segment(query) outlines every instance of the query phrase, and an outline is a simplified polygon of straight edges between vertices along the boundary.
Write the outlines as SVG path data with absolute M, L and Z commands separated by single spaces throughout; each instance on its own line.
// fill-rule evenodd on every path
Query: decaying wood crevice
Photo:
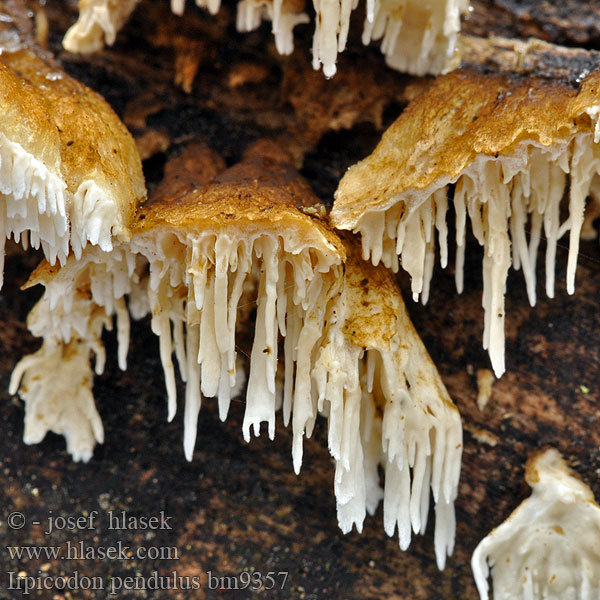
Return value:
M 568 83 L 576 88 L 588 74 L 600 68 L 600 52 L 596 51 L 561 46 L 531 38 L 525 41 L 498 37 L 483 38 L 464 34 L 461 39 L 461 58 L 463 67 L 493 72 L 517 73 L 529 77 L 541 77 Z
M 461 66 L 487 73 L 500 73 L 517 74 L 527 77 L 540 77 L 550 80 L 563 82 L 577 88 L 586 76 L 600 67 L 600 51 L 566 47 L 541 41 L 537 39 L 519 40 L 500 37 L 483 38 L 464 34 L 461 38 Z
M 463 31 L 481 36 L 496 35 L 512 38 L 524 38 L 535 37 L 545 41 L 570 46 L 597 47 L 600 41 L 600 7 L 594 2 L 583 2 L 579 0 L 472 0 L 472 13 L 464 22 Z

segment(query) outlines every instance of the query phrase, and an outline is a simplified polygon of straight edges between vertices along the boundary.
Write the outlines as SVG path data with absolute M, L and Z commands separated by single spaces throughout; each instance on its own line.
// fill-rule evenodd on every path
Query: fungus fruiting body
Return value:
M 347 237 L 344 288 L 330 308 L 327 328 L 313 371 L 313 376 L 318 392 L 319 411 L 327 415 L 330 452 L 336 461 L 335 485 L 340 528 L 347 533 L 355 523 L 360 532 L 366 508 L 373 513 L 382 494 L 385 530 L 391 537 L 397 528 L 401 549 L 407 549 L 412 533 L 424 533 L 429 509 L 430 489 L 434 496 L 436 517 L 434 540 L 438 568 L 444 569 L 446 555 L 451 555 L 454 544 L 454 501 L 457 491 L 462 449 L 462 429 L 459 415 L 409 318 L 394 277 L 383 267 L 374 267 L 361 259 L 359 243 Z M 378 465 L 383 468 L 385 482 L 383 494 L 379 488 Z
M 527 463 L 526 480 L 533 492 L 510 516 L 507 520 L 495 529 L 477 546 L 472 559 L 472 567 L 481 600 L 487 600 L 489 596 L 488 578 L 490 567 L 493 581 L 493 599 L 498 600 L 520 599 L 535 600 L 596 599 L 600 594 L 600 553 L 597 546 L 600 533 L 600 507 L 595 503 L 592 490 L 576 477 L 556 450 L 550 449 L 536 456 Z
M 418 75 L 444 73 L 459 65 L 459 56 L 457 43 L 461 17 L 468 10 L 469 0 L 440 0 L 424 3 L 413 0 L 367 0 L 362 40 L 366 46 L 373 40 L 381 40 L 381 49 L 389 66 L 400 71 Z M 90 52 L 100 49 L 104 40 L 109 44 L 114 43 L 116 34 L 140 0 L 79 0 L 80 18 L 68 31 L 64 41 L 65 48 L 73 52 Z M 312 64 L 315 69 L 322 67 L 326 78 L 335 75 L 337 56 L 346 48 L 352 12 L 358 7 L 358 0 L 313 0 L 315 27 L 312 49 Z M 241 32 L 256 30 L 263 19 L 271 20 L 277 51 L 285 56 L 294 50 L 293 31 L 296 26 L 310 22 L 304 0 L 240 0 L 237 6 L 236 28 Z M 196 0 L 196 5 L 205 8 L 212 14 L 217 14 L 222 0 Z M 178 15 L 184 15 L 186 0 L 171 0 L 171 10 Z
M 287 370 L 286 390 L 294 391 L 295 406 L 310 404 L 310 356 L 322 330 L 325 307 L 338 288 L 344 256 L 343 244 L 322 224 L 295 207 L 295 198 L 306 196 L 309 188 L 299 177 L 291 178 L 287 169 L 271 162 L 267 171 L 251 159 L 222 173 L 220 178 L 208 183 L 224 166 L 218 161 L 210 167 L 214 154 L 200 151 L 203 170 L 190 174 L 198 187 L 206 176 L 205 186 L 195 189 L 170 188 L 166 200 L 159 189 L 156 199 L 144 206 L 133 225 L 131 240 L 106 252 L 93 248 L 55 273 L 44 267 L 31 280 L 44 282 L 48 291 L 29 317 L 32 331 L 56 342 L 45 346 L 68 343 L 74 335 L 87 343 L 91 351 L 95 347 L 96 333 L 91 327 L 92 316 L 99 311 L 112 318 L 126 294 L 135 315 L 152 314 L 152 330 L 159 338 L 171 419 L 176 412 L 175 375 L 171 354 L 174 347 L 182 379 L 188 379 L 186 396 L 185 445 L 188 458 L 193 451 L 201 393 L 208 397 L 218 396 L 221 418 L 227 417 L 231 390 L 237 387 L 235 368 L 235 336 L 239 300 L 249 294 L 257 307 L 257 328 L 249 376 L 244 436 L 249 439 L 251 427 L 257 435 L 262 421 L 268 421 L 271 438 L 274 433 L 275 391 L 279 330 L 289 329 L 288 344 L 293 344 L 296 366 Z M 118 331 L 128 330 L 127 311 L 118 313 Z M 124 366 L 128 336 L 120 338 L 120 365 Z M 32 388 L 26 386 L 25 399 L 31 398 Z M 140 260 L 149 273 L 140 272 Z M 308 419 L 312 409 L 304 407 Z M 299 384 L 294 387 L 294 370 Z
M 483 247 L 483 304 L 485 312 L 484 342 L 497 377 L 504 372 L 504 293 L 509 267 L 523 270 L 531 305 L 536 301 L 535 259 L 542 235 L 546 236 L 546 293 L 552 298 L 558 240 L 569 232 L 567 290 L 572 294 L 586 197 L 600 168 L 597 73 L 588 76 L 577 91 L 563 84 L 534 79 L 483 75 L 461 70 L 437 79 L 424 93 L 414 100 L 385 134 L 373 153 L 348 171 L 338 187 L 331 220 L 337 228 L 352 230 L 361 234 L 364 257 L 397 271 L 400 265 L 411 275 L 413 298 L 427 301 L 435 257 L 436 231 L 440 248 L 440 262 L 444 268 L 448 260 L 448 231 L 446 219 L 450 197 L 456 211 L 456 288 L 462 292 L 467 215 L 475 238 Z M 560 209 L 566 204 L 569 216 L 563 220 Z
M 146 194 L 140 160 L 132 137 L 109 106 L 100 96 L 64 73 L 46 52 L 36 46 L 14 26 L 11 15 L 7 14 L 5 19 L 0 21 L 0 82 L 0 189 L 2 196 L 0 203 L 0 263 L 3 259 L 5 238 L 13 237 L 25 245 L 41 246 L 50 262 L 65 261 L 71 249 L 79 256 L 88 243 L 97 245 L 106 250 L 110 249 L 113 238 L 128 237 L 127 227 L 137 204 Z
M 97 373 L 104 364 L 100 332 L 117 317 L 120 367 L 125 369 L 129 330 L 128 308 L 135 319 L 150 313 L 152 330 L 158 337 L 168 397 L 168 415 L 171 420 L 177 409 L 174 353 L 186 389 L 184 407 L 184 451 L 192 459 L 202 397 L 217 397 L 220 417 L 226 419 L 231 398 L 239 392 L 237 341 L 251 312 L 255 311 L 242 430 L 246 442 L 266 424 L 271 439 L 275 433 L 276 410 L 281 406 L 284 424 L 292 423 L 294 471 L 301 471 L 303 437 L 311 435 L 319 413 L 327 417 L 329 448 L 336 462 L 335 487 L 340 527 L 346 532 L 355 525 L 361 531 L 367 509 L 372 513 L 383 496 L 385 530 L 391 535 L 398 529 L 401 548 L 407 548 L 412 532 L 424 533 L 431 492 L 436 504 L 435 550 L 440 569 L 454 542 L 454 508 L 462 448 L 461 420 L 407 315 L 392 274 L 363 262 L 353 240 L 340 238 L 327 226 L 322 208 L 303 179 L 284 160 L 285 152 L 261 141 L 247 151 L 242 162 L 227 169 L 211 151 L 193 146 L 166 168 L 165 179 L 155 194 L 137 213 L 130 242 L 115 243 L 109 253 L 92 246 L 58 270 L 44 263 L 33 275 L 30 284 L 43 283 L 46 292 L 29 317 L 30 330 L 45 341 L 38 353 L 23 359 L 14 372 L 10 391 L 19 391 L 26 404 L 26 440 L 38 441 L 44 428 L 65 433 L 66 415 L 82 402 L 72 425 L 87 434 L 70 443 L 75 458 L 87 459 L 102 433 L 89 402 L 91 383 L 89 360 L 95 354 Z M 71 390 L 60 390 L 66 401 L 63 416 L 53 401 L 47 408 L 42 399 L 49 387 L 57 359 L 72 369 Z M 379 488 L 379 464 L 385 472 L 384 492 Z M 81 415 L 89 417 L 86 427 L 81 428 Z

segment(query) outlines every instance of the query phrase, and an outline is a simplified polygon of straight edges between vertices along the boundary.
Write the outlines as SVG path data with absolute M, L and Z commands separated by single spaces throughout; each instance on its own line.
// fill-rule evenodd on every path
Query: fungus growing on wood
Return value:
M 303 424 L 298 416 L 295 421 L 301 436 L 312 413 L 310 386 L 311 355 L 323 331 L 326 306 L 340 286 L 345 254 L 341 241 L 327 228 L 308 184 L 284 164 L 269 145 L 260 144 L 246 153 L 246 160 L 225 171 L 221 159 L 205 149 L 190 148 L 193 159 L 184 154 L 173 166 L 173 179 L 166 182 L 136 216 L 130 243 L 115 244 L 111 253 L 89 248 L 78 261 L 73 258 L 58 272 L 43 266 L 31 279 L 45 284 L 46 293 L 29 318 L 33 332 L 64 344 L 76 336 L 93 350 L 96 337 L 90 316 L 101 310 L 111 318 L 126 295 L 132 296 L 136 317 L 151 312 L 153 332 L 158 336 L 167 390 L 169 420 L 174 417 L 177 406 L 172 352 L 174 348 L 182 378 L 186 381 L 185 433 L 186 456 L 192 458 L 201 394 L 209 397 L 218 396 L 220 417 L 226 419 L 232 390 L 237 388 L 235 340 L 239 301 L 256 306 L 256 333 L 252 348 L 243 436 L 249 441 L 251 430 L 258 434 L 262 421 L 268 421 L 269 435 L 274 436 L 278 345 L 278 331 L 286 332 L 288 363 L 285 390 L 292 395 L 296 413 L 306 416 Z M 127 310 L 118 313 L 118 332 L 128 331 Z M 128 335 L 120 338 L 120 364 L 124 368 Z M 182 173 L 191 159 L 197 169 Z M 26 385 L 25 401 L 33 391 Z M 19 386 L 16 375 L 11 390 Z
M 600 508 L 595 501 L 593 493 L 571 470 L 555 449 L 550 449 L 535 456 L 528 462 L 525 477 L 533 492 L 506 520 L 479 543 L 472 557 L 472 568 L 481 600 L 487 600 L 489 596 L 488 578 L 491 567 L 494 600 L 506 600 L 515 598 L 557 600 L 576 598 L 584 600 L 596 598 L 600 595 L 600 578 L 598 540 L 600 536 Z
M 142 254 L 149 262 L 148 302 L 153 315 L 152 329 L 159 336 L 169 400 L 169 414 L 172 419 L 176 409 L 175 386 L 171 354 L 174 344 L 182 377 L 186 379 L 185 440 L 186 455 L 191 458 L 195 441 L 197 418 L 202 394 L 209 397 L 218 396 L 220 417 L 226 419 L 232 390 L 235 386 L 235 340 L 238 309 L 242 296 L 256 307 L 255 333 L 250 358 L 243 432 L 246 441 L 259 433 L 262 422 L 268 422 L 269 437 L 274 437 L 278 351 L 278 331 L 285 336 L 284 350 L 285 362 L 284 403 L 293 403 L 295 438 L 300 441 L 305 430 L 313 426 L 316 415 L 310 390 L 311 357 L 323 331 L 326 307 L 339 290 L 345 256 L 343 245 L 325 224 L 321 208 L 306 182 L 287 165 L 285 153 L 265 142 L 260 142 L 247 151 L 243 161 L 218 175 L 209 185 L 183 193 L 174 203 L 171 196 L 152 202 L 141 211 L 134 227 L 130 251 Z M 301 457 L 301 445 L 295 442 L 294 453 Z M 185 323 L 185 337 L 178 336 Z
M 468 10 L 469 0 L 437 0 L 426 4 L 413 0 L 368 0 L 362 40 L 365 45 L 381 38 L 381 49 L 389 66 L 400 71 L 418 75 L 444 73 L 458 66 L 459 58 L 457 43 L 461 17 Z M 79 0 L 80 18 L 68 31 L 64 41 L 65 49 L 74 52 L 91 52 L 101 48 L 103 35 L 107 44 L 114 43 L 116 32 L 125 22 L 140 0 Z M 351 14 L 358 6 L 357 0 L 335 0 L 331 1 L 313 0 L 315 25 L 312 50 L 314 70 L 322 67 L 326 78 L 335 75 L 337 56 L 345 49 L 349 31 Z M 293 51 L 293 30 L 296 25 L 310 22 L 310 17 L 305 13 L 305 0 L 239 0 L 237 7 L 236 29 L 241 32 L 256 30 L 263 19 L 271 20 L 277 50 L 285 56 Z M 213 15 L 220 11 L 221 0 L 196 0 L 196 5 L 205 8 Z M 171 10 L 178 15 L 184 15 L 185 0 L 171 0 Z
M 360 532 L 366 509 L 372 514 L 383 495 L 384 529 L 392 537 L 397 526 L 400 548 L 407 549 L 412 532 L 424 534 L 429 509 L 430 489 L 434 496 L 436 517 L 434 540 L 438 568 L 444 569 L 446 556 L 453 552 L 455 531 L 454 502 L 457 493 L 462 447 L 462 427 L 458 411 L 452 402 L 434 365 L 409 318 L 399 289 L 392 274 L 382 266 L 374 267 L 360 258 L 360 247 L 356 240 L 346 237 L 347 256 L 343 290 L 329 310 L 328 327 L 313 369 L 313 377 L 318 393 L 319 410 L 328 416 L 329 449 L 336 462 L 335 487 L 339 525 L 345 533 L 355 524 Z M 384 494 L 379 487 L 378 464 L 384 469 Z
M 97 373 L 105 363 L 99 333 L 117 317 L 120 367 L 125 369 L 129 330 L 126 301 L 135 319 L 150 313 L 152 330 L 158 337 L 167 391 L 169 420 L 177 411 L 174 353 L 186 387 L 184 410 L 184 448 L 187 459 L 193 456 L 202 397 L 217 397 L 220 417 L 226 419 L 231 398 L 240 391 L 236 363 L 239 332 L 255 307 L 253 339 L 249 360 L 243 435 L 247 442 L 266 421 L 269 437 L 274 438 L 277 407 L 282 407 L 284 424 L 292 424 L 294 470 L 301 471 L 303 435 L 311 436 L 318 414 L 327 415 L 329 447 L 336 462 L 335 488 L 340 526 L 345 533 L 355 525 L 360 531 L 367 509 L 372 513 L 383 495 L 385 531 L 392 536 L 397 526 L 402 549 L 408 546 L 412 532 L 425 531 L 431 491 L 436 505 L 435 553 L 441 569 L 454 541 L 454 508 L 462 447 L 461 420 L 407 315 L 392 274 L 361 261 L 355 240 L 339 238 L 326 224 L 323 209 L 304 180 L 287 164 L 288 158 L 280 148 L 262 140 L 249 149 L 240 163 L 228 169 L 209 149 L 192 145 L 167 165 L 163 182 L 149 202 L 138 211 L 129 242 L 116 243 L 109 253 L 92 246 L 58 270 L 44 263 L 34 274 L 30 283 L 43 283 L 46 292 L 29 317 L 30 330 L 44 340 L 41 351 L 22 360 L 11 379 L 11 392 L 16 393 L 22 378 L 20 394 L 26 402 L 26 420 L 36 420 L 38 439 L 43 428 L 64 432 L 65 417 L 79 401 L 86 407 L 76 414 L 90 416 L 75 457 L 88 459 L 98 435 L 97 414 L 89 409 L 90 385 L 89 358 L 95 353 Z M 43 370 L 60 359 L 77 371 L 70 380 L 73 389 L 62 393 L 69 402 L 62 412 L 52 404 L 48 415 L 40 397 L 51 383 L 52 372 Z M 385 492 L 379 488 L 378 464 L 385 470 Z M 282 385 L 278 388 L 278 370 L 283 369 Z
M 338 187 L 331 220 L 336 227 L 361 233 L 364 257 L 398 271 L 400 264 L 411 275 L 413 298 L 427 301 L 434 262 L 437 230 L 442 267 L 447 266 L 448 254 L 446 215 L 450 198 L 456 210 L 456 288 L 462 292 L 467 214 L 476 239 L 484 247 L 483 266 L 484 346 L 488 351 L 497 377 L 504 373 L 504 291 L 509 268 L 523 269 L 530 304 L 536 304 L 536 256 L 542 233 L 546 239 L 546 294 L 554 296 L 554 275 L 558 240 L 569 231 L 570 240 L 567 270 L 567 291 L 573 294 L 578 250 L 586 200 L 595 175 L 600 171 L 599 128 L 600 101 L 598 72 L 588 76 L 577 90 L 563 84 L 537 79 L 502 76 L 487 76 L 467 71 L 459 71 L 439 78 L 411 104 L 387 131 L 373 153 L 348 171 Z M 560 213 L 564 204 L 569 216 L 563 220 Z
M 0 25 L 0 189 L 2 196 L 0 203 L 0 277 L 4 253 L 4 239 L 10 237 L 43 249 L 50 263 L 65 261 L 71 247 L 78 257 L 88 242 L 109 251 L 112 237 L 127 239 L 127 227 L 137 204 L 146 195 L 140 160 L 132 137 L 106 102 L 97 94 L 65 74 L 46 52 L 34 45 L 15 25 L 11 14 L 6 14 Z

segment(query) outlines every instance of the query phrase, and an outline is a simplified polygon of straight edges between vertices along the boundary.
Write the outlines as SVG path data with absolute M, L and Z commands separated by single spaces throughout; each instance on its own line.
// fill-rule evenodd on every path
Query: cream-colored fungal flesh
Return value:
M 79 16 L 77 22 L 69 28 L 64 38 L 63 43 L 65 49 L 71 52 L 89 53 L 101 50 L 105 42 L 108 46 L 114 44 L 118 32 L 128 19 L 140 0 L 78 0 Z
M 64 435 L 67 441 L 67 449 L 74 459 L 86 461 L 91 457 L 95 444 L 103 441 L 102 423 L 95 407 L 92 391 L 93 375 L 90 365 L 91 357 L 95 356 L 95 373 L 100 374 L 104 371 L 105 353 L 101 338 L 103 329 L 112 329 L 113 318 L 116 316 L 119 366 L 125 370 L 129 338 L 129 314 L 124 296 L 129 295 L 129 309 L 136 319 L 147 313 L 142 293 L 144 281 L 140 274 L 143 264 L 135 256 L 125 253 L 118 248 L 109 253 L 102 252 L 97 246 L 85 252 L 80 261 L 71 256 L 65 266 L 54 274 L 40 276 L 38 280 L 46 286 L 45 293 L 28 316 L 28 327 L 33 334 L 43 339 L 42 347 L 37 352 L 22 359 L 12 374 L 9 391 L 13 394 L 18 392 L 25 403 L 25 428 L 24 439 L 26 443 L 38 443 L 49 430 Z
M 481 600 L 489 599 L 488 577 L 491 569 L 494 600 L 596 600 L 600 595 L 600 507 L 596 504 L 592 491 L 574 475 L 556 450 L 550 449 L 536 456 L 527 466 L 526 479 L 533 493 L 511 514 L 509 518 L 480 542 L 473 555 L 472 568 Z
M 457 46 L 461 15 L 468 11 L 469 0 L 435 0 L 431 2 L 421 2 L 417 0 L 367 0 L 367 10 L 363 34 L 363 42 L 366 46 L 373 40 L 381 40 L 381 50 L 384 54 L 388 65 L 397 70 L 417 75 L 444 73 L 458 66 L 459 56 Z
M 102 443 L 104 434 L 101 419 L 96 409 L 92 392 L 93 375 L 90 365 L 90 347 L 82 340 L 74 339 L 69 343 L 44 341 L 42 347 L 35 353 L 24 358 L 15 369 L 11 380 L 10 393 L 16 393 L 19 388 L 19 393 L 25 404 L 25 427 L 23 439 L 26 444 L 40 443 L 48 431 L 63 435 L 67 443 L 67 449 L 75 461 L 88 461 L 91 457 L 96 442 Z
M 443 73 L 455 68 L 459 62 L 457 44 L 461 16 L 468 10 L 469 0 L 435 0 L 425 3 L 414 0 L 366 0 L 366 16 L 362 38 L 366 46 L 373 40 L 381 40 L 381 49 L 389 66 L 397 70 L 418 75 Z M 75 52 L 90 52 L 100 49 L 103 35 L 107 44 L 114 43 L 116 33 L 140 0 L 80 0 L 80 17 L 67 33 L 64 42 L 65 49 Z M 332 77 L 336 71 L 337 55 L 345 50 L 352 12 L 359 6 L 359 0 L 313 0 L 315 27 L 312 51 L 314 69 L 322 68 L 326 77 Z M 296 25 L 310 22 L 310 18 L 305 12 L 287 7 L 285 0 L 240 0 L 237 7 L 237 28 L 241 33 L 256 30 L 263 19 L 272 20 L 277 51 L 286 56 L 293 51 L 293 30 Z M 220 11 L 221 0 L 195 0 L 196 5 L 206 9 L 213 15 Z M 171 0 L 171 9 L 175 15 L 184 15 L 186 0 Z
M 554 296 L 556 259 L 559 240 L 568 232 L 567 291 L 573 294 L 581 230 L 584 221 L 585 203 L 600 168 L 600 147 L 594 140 L 595 125 L 588 121 L 587 132 L 580 123 L 570 131 L 557 125 L 554 138 L 522 139 L 503 152 L 490 153 L 474 150 L 478 145 L 485 146 L 487 131 L 481 134 L 482 142 L 478 139 L 476 117 L 472 137 L 466 137 L 469 125 L 459 121 L 454 132 L 450 116 L 438 146 L 435 138 L 409 141 L 415 152 L 397 163 L 398 173 L 394 173 L 395 149 L 389 144 L 400 132 L 400 127 L 368 158 L 351 169 L 339 185 L 331 219 L 336 227 L 361 233 L 364 258 L 397 271 L 400 265 L 410 274 L 413 299 L 427 302 L 438 244 L 441 266 L 446 267 L 449 255 L 447 217 L 449 197 L 453 203 L 456 216 L 456 288 L 462 293 L 467 216 L 474 236 L 483 248 L 483 303 L 485 318 L 483 346 L 488 350 L 494 372 L 499 377 L 505 370 L 504 333 L 506 281 L 510 267 L 523 272 L 531 306 L 536 303 L 536 259 L 541 239 L 545 238 L 545 291 L 550 298 Z M 415 182 L 414 186 L 395 185 L 406 171 Z M 449 169 L 444 173 L 444 158 L 438 150 L 448 144 Z M 495 118 L 483 111 L 483 120 L 500 119 L 507 107 L 502 107 Z M 370 178 L 381 180 L 381 185 L 363 184 L 371 172 Z M 366 191 L 360 200 L 360 185 L 379 189 Z M 457 172 L 455 154 L 465 163 Z M 474 106 L 480 101 L 475 93 Z M 361 211 L 353 209 L 362 203 Z M 571 100 L 566 94 L 565 105 Z

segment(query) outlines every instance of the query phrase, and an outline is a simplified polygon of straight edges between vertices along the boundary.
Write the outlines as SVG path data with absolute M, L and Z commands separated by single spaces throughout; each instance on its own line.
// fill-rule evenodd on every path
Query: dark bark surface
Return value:
M 557 447 L 600 499 L 600 389 L 597 382 L 600 363 L 600 248 L 597 240 L 582 244 L 575 295 L 567 296 L 564 287 L 567 248 L 559 248 L 556 298 L 545 298 L 540 283 L 538 306 L 529 307 L 521 273 L 510 273 L 507 298 L 507 373 L 493 385 L 491 398 L 483 411 L 477 408 L 477 372 L 490 366 L 482 346 L 481 250 L 471 239 L 462 297 L 455 294 L 452 267 L 435 273 L 428 306 L 407 303 L 410 314 L 462 415 L 464 430 L 463 469 L 457 505 L 457 548 L 441 574 L 434 564 L 432 526 L 404 552 L 383 531 L 381 506 L 362 531 L 343 535 L 337 527 L 333 489 L 333 466 L 328 453 L 324 421 L 319 421 L 312 439 L 306 440 L 302 474 L 293 474 L 290 431 L 279 422 L 273 443 L 264 435 L 245 444 L 241 436 L 244 402 L 234 400 L 228 421 L 220 423 L 215 400 L 204 400 L 194 461 L 184 461 L 181 410 L 172 423 L 166 423 L 166 401 L 157 341 L 146 320 L 133 326 L 127 373 L 118 371 L 114 335 L 105 335 L 109 359 L 105 374 L 95 379 L 95 395 L 107 437 L 88 464 L 74 464 L 65 451 L 63 439 L 52 434 L 35 447 L 22 444 L 23 406 L 6 392 L 11 371 L 19 358 L 39 345 L 27 332 L 25 318 L 40 290 L 18 291 L 40 256 L 13 250 L 7 260 L 6 283 L 0 295 L 0 397 L 4 406 L 4 429 L 0 442 L 0 600 L 19 598 L 20 592 L 6 590 L 9 572 L 100 577 L 105 586 L 128 576 L 200 576 L 201 588 L 193 591 L 119 590 L 116 597 L 101 591 L 42 591 L 38 598 L 141 598 L 158 599 L 249 598 L 476 600 L 469 562 L 474 546 L 529 494 L 522 472 L 529 452 L 548 446 Z M 285 60 L 275 56 L 267 24 L 257 33 L 239 37 L 233 30 L 233 15 L 225 9 L 215 20 L 189 7 L 185 24 L 145 2 L 114 47 L 92 57 L 59 55 L 68 71 L 105 95 L 129 126 L 140 143 L 150 188 L 160 181 L 166 156 L 191 138 L 205 141 L 233 165 L 250 142 L 264 135 L 286 141 L 316 193 L 327 203 L 346 168 L 372 150 L 381 131 L 425 83 L 385 71 L 379 52 L 350 49 L 332 83 L 308 68 L 308 34 L 299 41 L 296 56 Z M 179 559 L 83 560 L 11 559 L 6 546 L 49 545 L 66 549 L 67 542 L 86 546 L 175 547 Z M 208 572 L 217 577 L 240 577 L 240 573 L 288 572 L 285 588 L 258 592 L 209 590 Z M 139 517 L 166 514 L 170 530 L 108 530 L 108 511 Z M 95 529 L 57 531 L 45 536 L 48 516 L 87 516 L 96 509 Z M 198 64 L 188 95 L 173 83 L 177 56 L 181 65 Z M 52 24 L 50 46 L 56 49 L 72 14 L 49 10 Z M 19 531 L 9 528 L 6 517 L 14 510 L 24 514 L 28 523 Z M 205 41 L 181 59 L 186 35 Z M 406 293 L 410 284 L 402 273 L 399 279 Z
M 549 42 L 571 46 L 597 47 L 600 42 L 600 6 L 597 1 L 567 0 L 472 0 L 472 11 L 469 18 L 465 20 L 464 31 L 480 36 L 497 35 L 513 38 L 524 38 L 535 37 Z
M 461 39 L 461 67 L 475 70 L 486 73 L 504 72 L 509 73 L 518 73 L 526 77 L 538 77 L 565 82 L 576 89 L 586 76 L 600 67 L 600 51 L 566 47 L 530 38 L 528 41 L 524 41 L 500 37 L 485 38 L 464 34 Z

